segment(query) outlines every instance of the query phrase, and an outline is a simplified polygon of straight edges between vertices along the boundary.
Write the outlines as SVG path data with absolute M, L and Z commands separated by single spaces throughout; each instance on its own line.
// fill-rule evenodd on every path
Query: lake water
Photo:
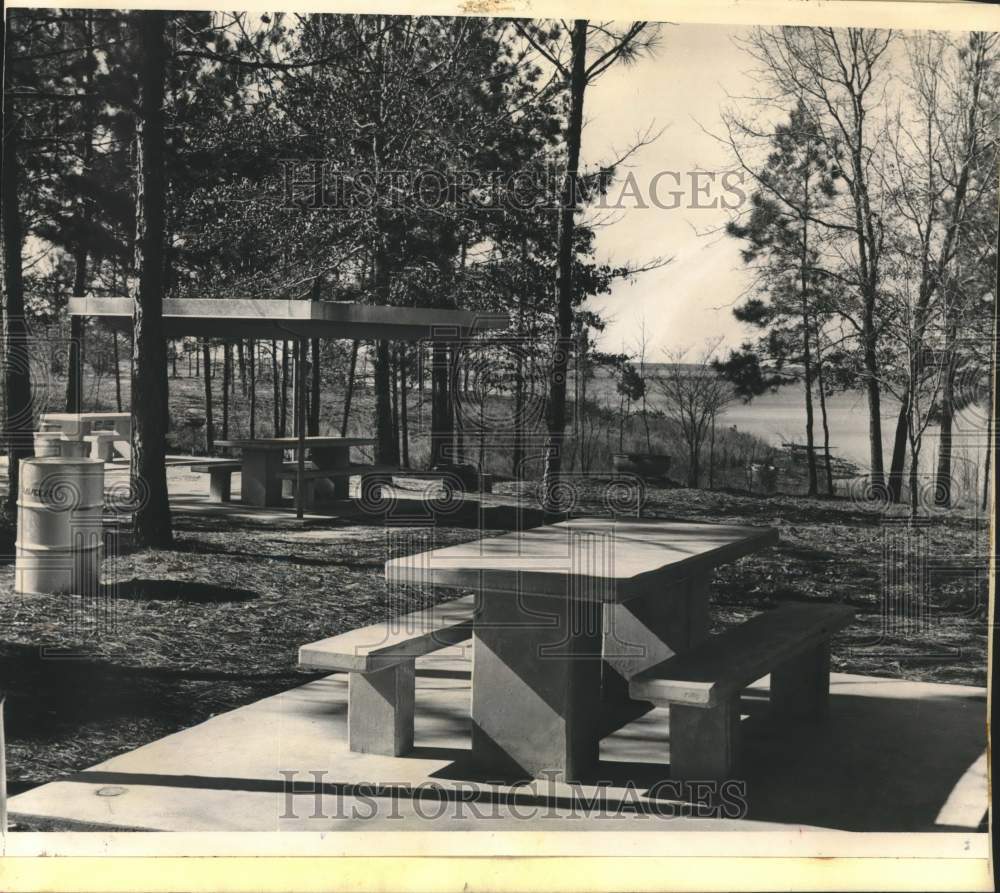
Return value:
M 785 442 L 805 443 L 805 414 L 804 399 L 801 387 L 790 386 L 756 398 L 750 404 L 736 403 L 729 406 L 721 417 L 724 423 L 760 437 L 775 445 Z M 832 454 L 853 462 L 863 469 L 867 469 L 870 461 L 867 396 L 860 391 L 833 395 L 826 400 Z M 987 415 L 984 407 L 972 406 L 961 413 L 953 428 L 953 453 L 979 468 L 983 467 L 987 443 Z M 899 403 L 888 396 L 882 396 L 882 426 L 886 469 L 891 462 L 892 446 Z M 933 472 L 936 466 L 939 434 L 938 426 L 929 426 L 925 433 L 921 453 L 920 468 L 923 473 Z M 815 404 L 815 437 L 817 445 L 822 445 L 822 427 L 818 400 Z

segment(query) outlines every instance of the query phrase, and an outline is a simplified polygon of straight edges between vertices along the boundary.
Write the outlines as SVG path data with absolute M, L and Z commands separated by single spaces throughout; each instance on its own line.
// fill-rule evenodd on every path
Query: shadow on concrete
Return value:
M 923 831 L 940 829 L 934 824 L 939 812 L 965 771 L 981 756 L 986 744 L 985 697 L 946 694 L 914 698 L 861 696 L 844 693 L 831 696 L 830 716 L 823 723 L 783 722 L 763 712 L 743 721 L 743 768 L 750 807 L 747 817 L 758 821 L 793 822 L 854 831 Z
M 580 813 L 582 809 L 599 810 L 617 815 L 647 815 L 669 817 L 674 814 L 668 805 L 687 798 L 653 801 L 645 801 L 602 788 L 610 786 L 583 782 L 570 793 L 539 792 L 548 789 L 544 780 L 506 782 L 500 779 L 483 779 L 479 787 L 470 785 L 477 779 L 465 778 L 466 786 L 422 782 L 418 784 L 368 781 L 319 781 L 302 778 L 259 779 L 219 776 L 177 775 L 96 770 L 86 770 L 67 777 L 66 782 L 127 788 L 137 786 L 282 795 L 286 795 L 285 808 L 295 810 L 295 797 L 301 797 L 301 814 L 284 815 L 278 818 L 303 818 L 321 802 L 317 797 L 341 798 L 362 796 L 376 800 L 413 801 L 491 806 L 511 806 L 550 810 L 554 819 L 558 811 Z

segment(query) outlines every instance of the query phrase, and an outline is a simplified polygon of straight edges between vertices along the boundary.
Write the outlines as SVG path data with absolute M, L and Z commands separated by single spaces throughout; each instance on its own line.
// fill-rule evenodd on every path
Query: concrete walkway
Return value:
M 88 828 L 211 831 L 644 830 L 768 830 L 814 828 L 861 831 L 976 831 L 986 810 L 984 689 L 834 674 L 829 721 L 822 725 L 781 725 L 767 721 L 765 679 L 744 697 L 745 769 L 743 776 L 713 789 L 670 782 L 668 711 L 657 709 L 604 739 L 594 776 L 573 787 L 554 780 L 520 785 L 480 775 L 469 763 L 469 645 L 418 661 L 416 747 L 404 758 L 354 754 L 346 748 L 346 676 L 333 675 L 224 714 L 76 774 L 11 798 L 11 817 L 52 820 L 53 829 Z

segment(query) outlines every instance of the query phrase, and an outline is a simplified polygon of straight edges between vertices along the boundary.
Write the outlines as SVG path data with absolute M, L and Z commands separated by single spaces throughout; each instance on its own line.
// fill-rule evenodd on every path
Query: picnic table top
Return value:
M 79 413 L 57 412 L 49 412 L 43 413 L 41 418 L 44 420 L 61 421 L 75 421 L 80 419 L 89 420 L 116 419 L 124 419 L 132 417 L 130 412 L 110 412 L 87 412 Z
M 220 447 L 246 449 L 278 450 L 293 449 L 298 445 L 299 441 L 298 437 L 273 437 L 271 438 L 238 439 L 216 440 L 215 444 Z M 304 440 L 305 445 L 312 448 L 333 447 L 370 446 L 375 444 L 375 438 L 327 436 L 306 436 Z
M 507 593 L 564 596 L 570 593 L 605 602 L 620 602 L 656 592 L 665 583 L 707 573 L 712 569 L 777 543 L 779 534 L 772 528 L 655 520 L 619 520 L 608 518 L 581 518 L 402 557 L 385 562 L 385 575 L 388 582 L 406 585 L 433 585 Z

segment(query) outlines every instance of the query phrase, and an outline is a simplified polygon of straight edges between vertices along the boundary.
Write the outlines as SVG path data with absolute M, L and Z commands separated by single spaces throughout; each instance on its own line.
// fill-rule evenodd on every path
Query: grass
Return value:
M 374 519 L 306 527 L 244 524 L 236 526 L 211 516 L 181 516 L 176 519 L 176 544 L 169 550 L 142 550 L 118 559 L 117 586 L 93 605 L 71 597 L 13 595 L 13 564 L 0 564 L 1 677 L 6 690 L 9 788 L 14 793 L 63 776 L 225 711 L 300 684 L 312 677 L 295 670 L 298 645 L 412 608 L 411 595 L 387 590 L 381 573 L 385 559 L 410 548 Z M 833 669 L 879 676 L 983 685 L 986 665 L 986 527 L 974 515 L 943 514 L 922 527 L 847 500 L 814 500 L 785 496 L 763 497 L 682 489 L 652 490 L 644 515 L 685 520 L 774 525 L 781 532 L 778 546 L 718 569 L 712 586 L 714 632 L 788 600 L 839 601 L 855 607 L 859 621 L 834 642 Z M 928 560 L 923 624 L 885 623 L 881 582 L 907 563 L 907 548 Z M 433 529 L 435 546 L 502 532 L 447 524 Z M 600 513 L 604 487 L 597 481 L 578 484 L 578 513 Z M 499 492 L 531 501 L 533 485 L 505 483 Z

